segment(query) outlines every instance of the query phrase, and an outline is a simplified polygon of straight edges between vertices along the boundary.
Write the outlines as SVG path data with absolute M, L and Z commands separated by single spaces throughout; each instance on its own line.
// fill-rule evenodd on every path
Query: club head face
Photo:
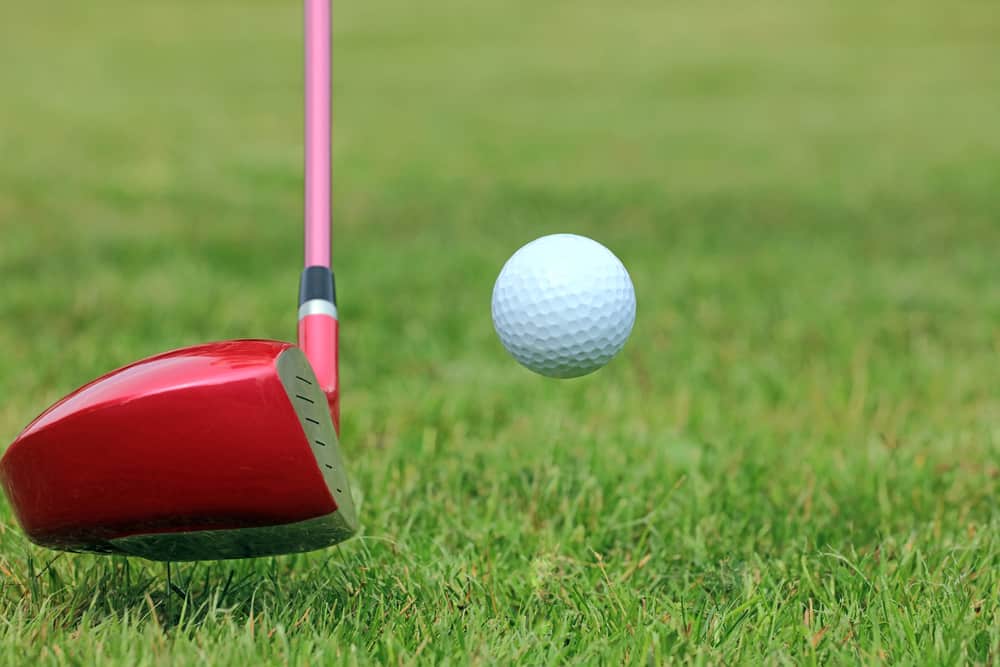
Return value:
M 27 427 L 0 458 L 0 481 L 25 532 L 34 543 L 55 549 L 133 555 L 155 560 L 203 560 L 263 556 L 320 549 L 351 537 L 357 530 L 357 520 L 336 433 L 325 397 L 302 350 L 288 343 L 260 340 L 240 340 L 196 346 L 152 357 L 107 374 L 56 403 Z

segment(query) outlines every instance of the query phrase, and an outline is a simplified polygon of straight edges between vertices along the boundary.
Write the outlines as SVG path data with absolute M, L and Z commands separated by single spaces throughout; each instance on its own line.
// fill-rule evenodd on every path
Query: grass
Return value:
M 176 565 L 169 595 L 163 566 L 137 560 L 56 554 L 27 544 L 5 502 L 0 510 L 0 662 L 45 665 L 525 663 L 990 664 L 1000 660 L 1000 352 L 998 71 L 1000 16 L 990 2 L 885 4 L 810 0 L 806 3 L 636 2 L 431 3 L 339 3 L 335 11 L 335 255 L 342 314 L 344 440 L 364 523 L 363 536 L 334 550 L 271 559 Z M 301 185 L 300 14 L 295 2 L 18 3 L 0 23 L 0 350 L 0 441 L 7 442 L 43 407 L 99 373 L 164 349 L 229 337 L 291 338 L 300 248 Z M 640 302 L 636 330 L 621 356 L 596 376 L 564 383 L 536 378 L 509 359 L 490 328 L 488 304 L 492 282 L 504 259 L 524 241 L 555 230 L 590 234 L 614 248 L 632 272 Z

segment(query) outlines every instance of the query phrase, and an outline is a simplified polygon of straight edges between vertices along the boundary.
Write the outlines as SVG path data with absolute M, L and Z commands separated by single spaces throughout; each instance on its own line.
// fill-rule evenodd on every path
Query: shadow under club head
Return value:
M 34 543 L 55 549 L 120 554 L 170 561 L 255 557 L 319 549 L 347 539 L 357 531 L 357 519 L 326 396 L 302 350 L 289 343 L 265 340 L 238 340 L 194 346 L 151 357 L 112 372 L 75 391 L 42 414 L 23 431 L 0 459 L 0 480 L 23 530 Z

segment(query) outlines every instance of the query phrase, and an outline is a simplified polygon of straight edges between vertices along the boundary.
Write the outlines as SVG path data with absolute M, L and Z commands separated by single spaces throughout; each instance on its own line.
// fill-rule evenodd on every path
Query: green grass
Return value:
M 513 663 L 990 664 L 1000 660 L 1000 263 L 1000 67 L 1000 15 L 993 3 L 691 2 L 405 2 L 338 3 L 335 12 L 335 253 L 342 317 L 343 438 L 364 525 L 362 537 L 330 551 L 254 561 L 176 565 L 169 597 L 162 565 L 135 560 L 58 554 L 29 545 L 4 502 L 0 511 L 0 663 L 52 665 Z M 94 376 L 146 354 L 216 338 L 293 336 L 301 219 L 300 16 L 297 2 L 14 3 L 0 24 L 0 442 L 8 442 L 43 407 Z M 518 368 L 496 341 L 488 315 L 491 283 L 505 258 L 522 243 L 553 230 L 586 233 L 613 247 L 631 270 L 640 302 L 636 329 L 622 355 L 598 374 L 578 381 L 547 381 Z

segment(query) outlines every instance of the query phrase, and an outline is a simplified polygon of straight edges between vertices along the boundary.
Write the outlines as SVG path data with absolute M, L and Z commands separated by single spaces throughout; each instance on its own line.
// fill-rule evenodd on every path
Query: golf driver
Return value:
M 22 528 L 33 543 L 60 550 L 132 555 L 164 561 L 253 557 L 312 550 L 338 543 L 356 533 L 357 521 L 339 445 L 338 324 L 330 249 L 330 0 L 305 0 L 305 264 L 299 292 L 298 345 L 270 340 L 236 340 L 199 345 L 157 355 L 118 369 L 80 388 L 45 411 L 20 434 L 0 459 L 0 481 Z

